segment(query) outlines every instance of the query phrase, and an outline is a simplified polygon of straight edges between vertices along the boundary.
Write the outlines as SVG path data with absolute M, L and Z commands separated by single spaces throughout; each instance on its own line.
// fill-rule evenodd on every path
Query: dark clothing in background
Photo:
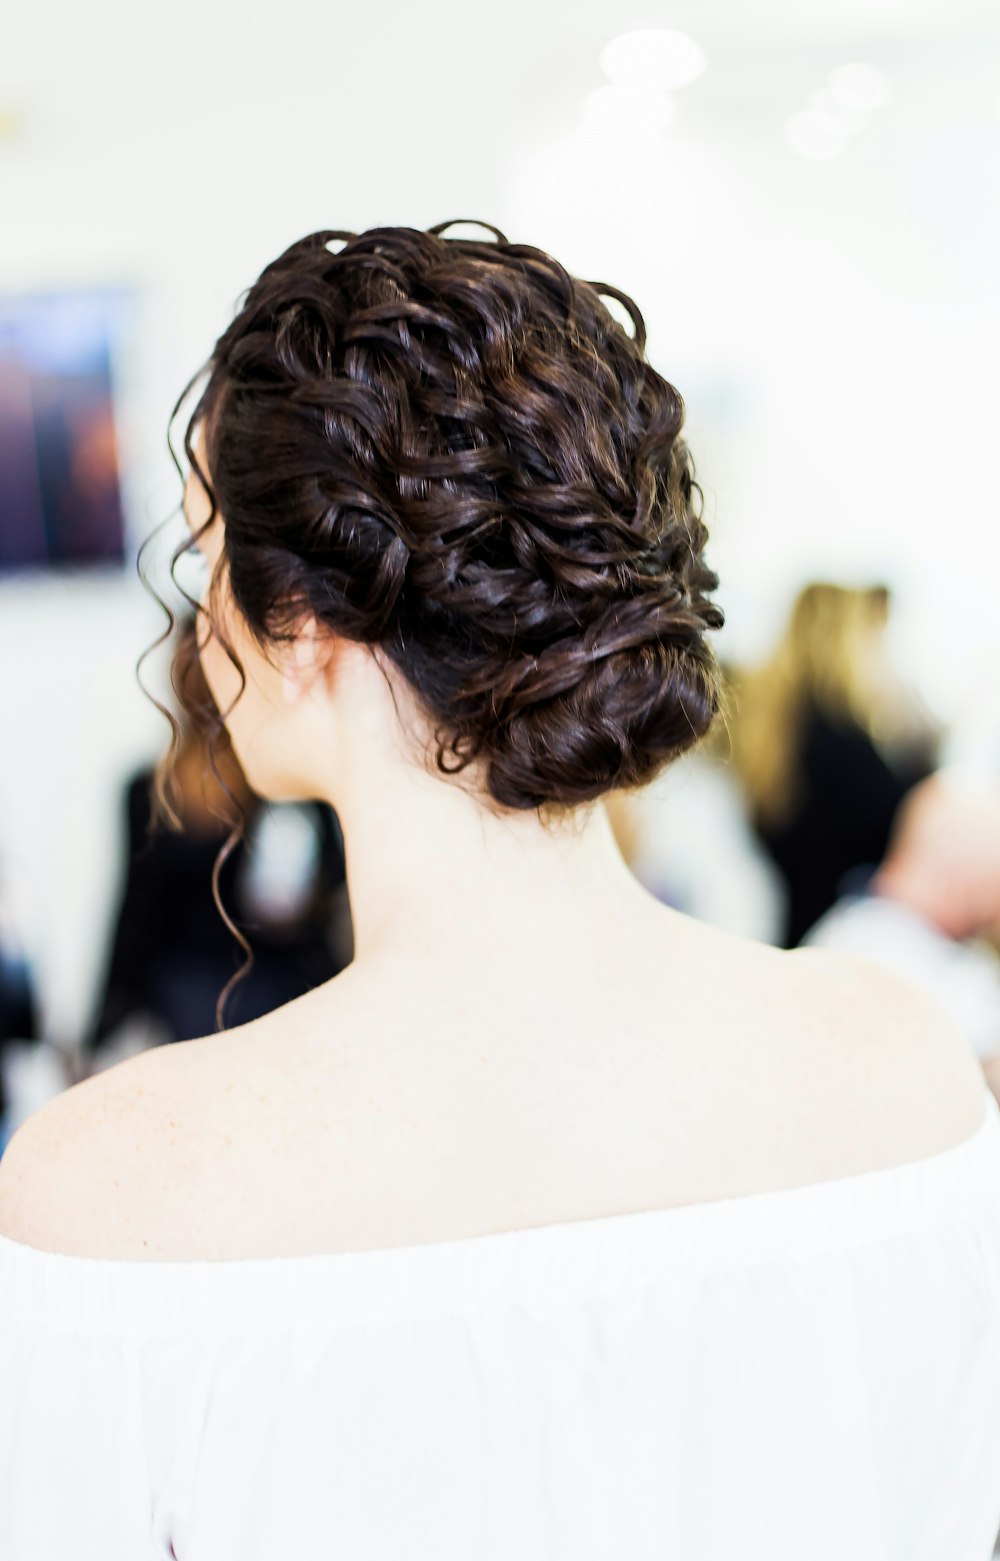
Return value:
M 96 1046 L 129 1017 L 139 1014 L 158 1020 L 177 1041 L 215 1032 L 215 1005 L 222 989 L 245 956 L 219 915 L 212 894 L 212 870 L 226 831 L 180 834 L 160 825 L 151 830 L 150 773 L 134 777 L 127 791 L 127 860 L 126 879 L 104 988 L 90 1044 Z M 248 821 L 248 835 L 231 854 L 221 870 L 219 889 L 223 905 L 250 942 L 255 961 L 249 975 L 237 984 L 226 1003 L 226 1026 L 244 1023 L 283 1004 L 337 974 L 341 966 L 331 940 L 333 898 L 345 888 L 345 863 L 339 827 L 330 808 L 310 803 L 307 810 L 318 834 L 317 856 L 305 908 L 287 925 L 261 925 L 245 907 L 245 883 L 254 847 L 253 820 Z
M 924 763 L 916 761 L 903 773 L 890 767 L 863 729 L 847 719 L 836 720 L 814 707 L 809 710 L 802 725 L 798 770 L 800 779 L 795 806 L 789 817 L 777 826 L 756 821 L 755 828 L 781 874 L 788 895 L 782 945 L 795 948 L 814 923 L 839 899 L 844 876 L 860 868 L 874 869 L 884 858 L 896 809 L 910 788 L 930 771 Z
M 6 1111 L 8 1106 L 3 1061 L 4 1052 L 8 1043 L 14 1041 L 36 1041 L 39 1035 L 38 1019 L 30 975 L 26 964 L 19 959 L 10 958 L 0 946 L 0 1116 Z

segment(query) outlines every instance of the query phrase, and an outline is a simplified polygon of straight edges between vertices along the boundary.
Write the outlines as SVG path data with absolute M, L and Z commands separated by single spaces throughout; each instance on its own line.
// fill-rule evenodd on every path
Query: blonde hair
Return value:
M 794 809 L 800 784 L 799 759 L 803 723 L 810 706 L 836 719 L 852 721 L 870 736 L 877 719 L 878 702 L 875 649 L 885 621 L 887 594 L 882 588 L 855 589 L 822 581 L 805 586 L 795 601 L 785 633 L 769 660 L 758 668 L 733 675 L 728 720 L 733 765 L 755 819 L 764 824 L 779 824 Z

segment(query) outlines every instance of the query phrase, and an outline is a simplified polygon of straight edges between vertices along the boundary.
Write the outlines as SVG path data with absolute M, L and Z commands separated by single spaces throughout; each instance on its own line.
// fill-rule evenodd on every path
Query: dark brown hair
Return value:
M 207 381 L 188 425 L 184 445 L 225 522 L 225 561 L 234 603 L 261 646 L 292 637 L 307 613 L 333 634 L 377 649 L 406 679 L 432 721 L 438 769 L 451 774 L 476 761 L 489 796 L 507 809 L 578 805 L 614 788 L 640 785 L 705 733 L 719 704 L 719 674 L 704 631 L 722 626 L 723 614 L 708 598 L 719 582 L 705 563 L 701 497 L 681 434 L 684 408 L 680 395 L 645 359 L 645 323 L 631 298 L 607 284 L 579 281 L 539 248 L 507 242 L 443 237 L 447 222 L 427 231 L 403 227 L 311 233 L 266 267 L 211 353 Z M 609 312 L 600 295 L 617 299 L 632 320 L 631 337 Z M 191 439 L 202 424 L 210 479 L 198 465 Z

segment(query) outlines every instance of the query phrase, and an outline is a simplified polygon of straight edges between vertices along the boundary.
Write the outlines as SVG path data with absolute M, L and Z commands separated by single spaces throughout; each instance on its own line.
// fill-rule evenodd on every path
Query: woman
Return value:
M 731 729 L 733 764 L 746 795 L 754 828 L 780 874 L 787 897 L 781 943 L 793 948 L 838 899 L 847 875 L 862 868 L 872 872 L 884 855 L 897 808 L 911 786 L 931 772 L 937 735 L 909 692 L 892 675 L 884 656 L 888 598 L 884 588 L 858 589 L 818 581 L 803 588 L 795 603 L 785 635 L 767 664 L 736 680 Z
M 524 245 L 443 237 L 444 226 L 312 234 L 268 266 L 216 346 L 188 432 L 187 517 L 209 573 L 200 621 L 203 669 L 250 784 L 263 796 L 329 800 L 344 826 L 356 959 L 338 978 L 251 1025 L 134 1058 L 61 1097 L 16 1134 L 0 1174 L 0 1553 L 14 1561 L 57 1554 L 189 1561 L 585 1558 L 987 1557 L 1000 1510 L 1000 1124 L 967 1046 L 903 984 L 844 958 L 769 949 L 703 927 L 652 900 L 623 866 L 600 798 L 646 780 L 709 727 L 717 679 L 705 632 L 719 625 L 677 392 L 644 361 L 644 324 L 631 301 Z M 602 293 L 625 304 L 634 337 L 605 311 Z

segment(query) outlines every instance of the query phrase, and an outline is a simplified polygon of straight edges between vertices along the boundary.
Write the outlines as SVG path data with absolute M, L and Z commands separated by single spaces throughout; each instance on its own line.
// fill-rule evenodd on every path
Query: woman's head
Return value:
M 873 682 L 873 672 L 884 638 L 888 612 L 888 594 L 883 586 L 857 588 L 826 582 L 815 582 L 803 587 L 794 604 L 785 638 L 775 658 L 802 692 L 831 714 L 849 716 L 864 725 Z
M 193 467 L 187 514 L 216 576 L 202 633 L 204 667 L 253 786 L 269 795 L 294 795 L 296 762 L 317 707 L 300 698 L 303 668 L 359 670 L 359 656 L 411 692 L 440 772 L 470 769 L 485 795 L 503 807 L 574 806 L 614 788 L 639 785 L 705 733 L 718 706 L 717 670 L 705 636 L 723 617 L 709 598 L 718 581 L 704 563 L 699 493 L 680 433 L 684 409 L 678 393 L 645 361 L 643 320 L 631 301 L 611 287 L 574 280 L 553 258 L 529 246 L 442 236 L 442 229 L 379 228 L 356 235 L 320 232 L 297 242 L 265 269 L 216 345 L 185 442 Z M 631 337 L 604 307 L 601 292 L 620 300 L 634 323 Z M 261 722 L 274 739 L 248 750 Z
M 1000 802 L 995 787 L 983 788 L 947 771 L 938 771 L 912 789 L 897 811 L 886 856 L 874 880 L 875 891 L 903 902 L 952 938 L 961 941 L 981 935 L 996 936 L 1000 925 Z

